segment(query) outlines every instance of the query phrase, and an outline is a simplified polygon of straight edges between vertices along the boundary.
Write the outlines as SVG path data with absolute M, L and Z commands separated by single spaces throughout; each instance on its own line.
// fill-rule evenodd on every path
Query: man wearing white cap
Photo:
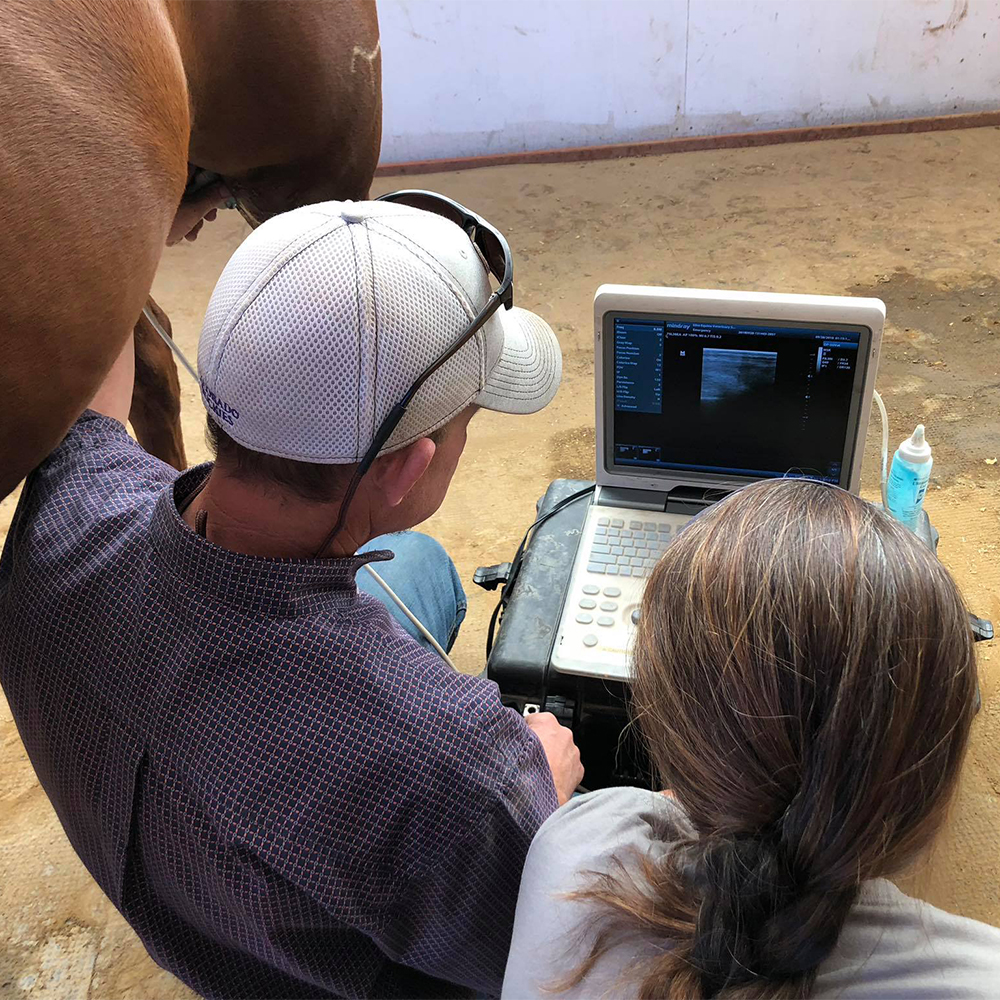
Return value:
M 546 406 L 558 387 L 562 362 L 554 334 L 540 318 L 512 306 L 512 264 L 505 240 L 492 226 L 452 201 L 426 192 L 401 192 L 374 203 L 322 203 L 279 216 L 257 229 L 235 253 L 213 293 L 199 344 L 198 367 L 217 462 L 179 475 L 141 450 L 124 431 L 133 380 L 128 346 L 88 411 L 27 483 L 0 564 L 0 677 L 33 765 L 77 853 L 159 963 L 209 997 L 444 997 L 499 991 L 524 855 L 535 830 L 583 777 L 572 735 L 547 715 L 526 722 L 501 705 L 494 684 L 456 673 L 373 598 L 373 561 L 440 647 L 450 645 L 465 608 L 452 563 L 435 541 L 405 530 L 432 515 L 444 498 L 477 407 L 526 414 Z

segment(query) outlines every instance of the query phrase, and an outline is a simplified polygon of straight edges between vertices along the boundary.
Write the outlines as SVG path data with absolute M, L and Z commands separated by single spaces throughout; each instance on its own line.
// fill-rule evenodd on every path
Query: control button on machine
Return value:
M 609 586 L 604 588 L 603 594 L 610 598 L 618 598 L 621 594 L 621 589 L 615 586 Z M 584 588 L 584 589 L 587 594 L 592 592 Z M 596 587 L 593 592 L 593 593 L 597 593 Z
M 600 610 L 606 612 L 612 612 L 618 609 L 618 605 L 615 601 L 603 601 L 600 605 Z M 582 601 L 581 604 L 582 607 Z
M 592 634 L 585 634 L 582 639 L 584 645 L 588 647 L 592 647 L 597 645 L 598 641 L 597 637 Z
M 640 618 L 640 612 L 638 607 L 631 612 L 631 620 L 633 624 L 638 625 Z
M 601 589 L 597 586 L 592 584 L 585 584 L 582 589 L 584 594 L 591 595 L 595 595 L 599 593 Z M 608 588 L 604 591 L 607 595 L 608 590 L 613 588 Z
M 597 625 L 605 627 L 609 627 L 614 625 L 614 618 L 610 616 L 606 615 L 602 615 L 597 618 Z
M 582 624 L 589 624 L 593 622 L 593 616 L 584 612 L 582 612 L 576 615 L 576 622 Z
M 592 598 L 586 597 L 579 600 L 579 607 L 586 610 L 590 610 L 596 608 L 596 601 Z

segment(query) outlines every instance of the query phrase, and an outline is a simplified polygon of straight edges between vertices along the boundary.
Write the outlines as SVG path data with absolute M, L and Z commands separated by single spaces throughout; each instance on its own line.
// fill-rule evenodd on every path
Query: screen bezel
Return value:
M 738 324 L 748 327 L 771 327 L 859 333 L 859 361 L 854 374 L 839 485 L 846 489 L 856 489 L 860 460 L 860 429 L 865 409 L 865 393 L 875 334 L 872 328 L 864 323 L 821 320 L 792 320 L 777 316 L 762 315 L 750 317 L 730 314 L 686 311 L 610 309 L 603 314 L 601 345 L 601 369 L 605 375 L 601 378 L 599 407 L 603 415 L 603 447 L 599 450 L 604 464 L 597 469 L 599 483 L 648 490 L 668 490 L 680 485 L 715 488 L 737 488 L 767 477 L 617 464 L 614 460 L 614 324 L 617 317 L 657 322 L 670 321 L 707 323 Z

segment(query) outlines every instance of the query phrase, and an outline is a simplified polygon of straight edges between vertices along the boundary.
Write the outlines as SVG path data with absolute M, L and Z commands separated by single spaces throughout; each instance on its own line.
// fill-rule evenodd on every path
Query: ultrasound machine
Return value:
M 809 477 L 857 493 L 885 313 L 878 299 L 610 285 L 603 285 L 595 296 L 596 483 L 556 480 L 541 501 L 534 532 L 513 563 L 480 570 L 480 585 L 507 579 L 501 606 L 503 617 L 488 659 L 488 675 L 497 682 L 506 701 L 521 710 L 553 710 L 575 728 L 590 778 L 587 786 L 646 780 L 642 759 L 629 744 L 626 722 L 630 650 L 646 578 L 668 544 L 701 511 L 747 483 L 781 477 Z
M 558 672 L 627 680 L 628 650 L 646 578 L 666 546 L 696 512 L 750 481 L 793 476 L 813 478 L 857 492 L 885 310 L 881 300 L 603 285 L 595 299 L 596 349 L 596 489 L 582 531 L 550 664 Z

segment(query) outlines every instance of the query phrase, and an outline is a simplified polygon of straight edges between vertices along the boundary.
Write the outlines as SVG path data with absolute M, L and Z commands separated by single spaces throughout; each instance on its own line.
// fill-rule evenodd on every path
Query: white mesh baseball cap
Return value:
M 294 460 L 328 464 L 359 462 L 373 440 L 377 427 L 422 371 L 458 340 L 492 293 L 487 270 L 468 236 L 458 225 L 433 213 L 390 202 L 328 202 L 301 208 L 275 217 L 252 232 L 229 261 L 213 292 L 199 341 L 198 366 L 203 398 L 214 419 L 234 440 L 250 450 Z M 517 307 L 498 310 L 477 334 L 421 387 L 381 453 L 398 449 L 438 429 L 470 404 L 521 415 L 539 410 L 554 398 L 561 378 L 562 356 L 554 333 L 540 317 Z

